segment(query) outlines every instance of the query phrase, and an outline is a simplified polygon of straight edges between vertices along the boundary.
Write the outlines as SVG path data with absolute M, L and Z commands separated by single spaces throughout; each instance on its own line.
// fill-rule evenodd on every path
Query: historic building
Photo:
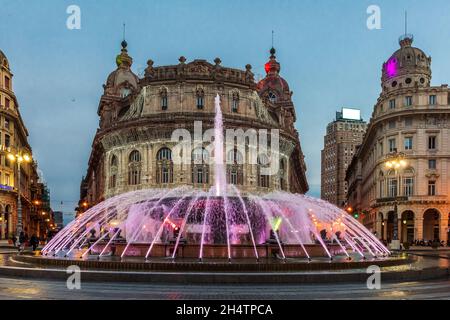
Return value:
M 348 202 L 360 215 L 361 221 L 381 238 L 389 242 L 394 238 L 394 220 L 398 221 L 398 237 L 401 242 L 410 242 L 416 240 L 432 241 L 438 239 L 446 242 L 448 238 L 450 205 L 450 91 L 447 85 L 431 86 L 431 59 L 420 49 L 412 46 L 413 38 L 410 34 L 400 38 L 400 48 L 383 64 L 381 81 L 382 91 L 375 106 L 364 140 L 357 152 L 347 172 L 347 180 L 349 185 Z M 397 206 L 397 219 L 394 217 Z
M 39 236 L 43 236 L 47 228 L 42 226 L 52 223 L 48 217 L 44 217 L 39 209 L 41 201 L 39 197 L 40 191 L 39 181 L 36 162 L 32 161 L 32 151 L 27 139 L 28 133 L 20 114 L 18 101 L 13 91 L 13 77 L 8 60 L 4 53 L 0 50 L 0 215 L 0 233 L 2 239 L 10 238 L 16 231 L 17 224 L 18 192 L 20 190 L 23 218 L 23 229 L 30 236 L 34 233 Z M 20 189 L 18 176 L 19 169 L 20 168 Z M 18 159 L 22 160 L 19 167 L 18 163 Z
M 296 115 L 288 83 L 280 75 L 280 65 L 275 58 L 275 49 L 271 50 L 270 60 L 266 65 L 267 76 L 256 84 L 251 65 L 246 65 L 243 71 L 222 66 L 219 57 L 212 64 L 204 60 L 187 61 L 185 57 L 180 57 L 178 65 L 156 66 L 150 59 L 144 75 L 141 79 L 131 69 L 133 59 L 127 53 L 127 43 L 123 41 L 121 53 L 117 58 L 117 69 L 108 76 L 98 108 L 100 123 L 94 140 L 87 173 L 81 184 L 81 197 L 78 210 L 79 212 L 109 197 L 136 189 L 172 187 L 187 185 L 207 189 L 214 183 L 214 169 L 208 160 L 210 156 L 204 145 L 197 145 L 192 152 L 192 163 L 176 162 L 174 147 L 178 143 L 171 140 L 174 129 L 187 129 L 194 142 L 194 121 L 202 121 L 202 131 L 214 127 L 215 106 L 214 99 L 219 93 L 225 129 L 241 129 L 245 132 L 250 129 L 280 129 L 279 150 L 280 161 L 278 172 L 274 175 L 260 174 L 261 158 L 256 165 L 240 159 L 248 159 L 248 139 L 245 150 L 233 148 L 225 155 L 227 162 L 227 181 L 236 185 L 244 192 L 266 192 L 274 190 L 284 190 L 297 193 L 305 193 L 308 189 L 305 173 L 306 169 L 298 133 L 294 126 Z
M 343 108 L 341 112 L 336 112 L 336 120 L 328 124 L 324 141 L 324 148 L 321 153 L 321 198 L 340 207 L 344 207 L 346 202 L 347 192 L 346 171 L 354 155 L 357 146 L 361 144 L 367 125 L 361 118 L 359 110 Z

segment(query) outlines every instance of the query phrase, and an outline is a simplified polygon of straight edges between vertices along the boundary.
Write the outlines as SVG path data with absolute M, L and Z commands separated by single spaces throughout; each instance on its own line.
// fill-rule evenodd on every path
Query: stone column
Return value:
M 386 240 L 387 240 L 387 234 L 388 220 L 386 219 L 382 222 L 384 222 L 383 239 Z
M 423 218 L 419 217 L 421 218 L 415 218 L 415 222 L 414 223 L 415 228 L 414 230 L 415 232 L 414 237 L 415 235 L 415 240 L 422 240 L 423 238 Z
M 402 243 L 406 241 L 407 240 L 403 239 L 403 222 L 401 218 L 401 214 L 398 214 L 399 218 L 398 216 L 398 238 L 401 242 Z
M 5 213 L 6 212 L 2 211 L 1 216 L 2 221 L 0 222 L 2 222 L 1 229 L 1 239 L 7 239 L 6 230 L 6 228 Z
M 440 241 L 444 241 L 446 245 L 448 238 L 448 225 L 449 221 L 447 216 L 447 219 L 443 218 L 440 221 L 440 229 L 439 235 Z
M 376 230 L 375 228 L 377 235 L 377 236 L 380 240 L 383 237 L 382 232 L 382 218 L 381 220 L 378 212 L 376 214 L 376 220 L 375 218 L 376 224 Z

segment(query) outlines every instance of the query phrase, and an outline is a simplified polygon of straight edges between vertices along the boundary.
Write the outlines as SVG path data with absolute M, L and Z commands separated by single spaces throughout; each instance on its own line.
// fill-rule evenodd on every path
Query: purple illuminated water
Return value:
M 198 190 L 188 186 L 169 189 L 153 189 L 141 190 L 119 195 L 104 201 L 86 212 L 67 226 L 50 241 L 42 251 L 42 255 L 69 256 L 76 255 L 87 256 L 99 244 L 104 244 L 98 255 L 103 256 L 114 242 L 127 242 L 121 256 L 130 255 L 134 244 L 149 245 L 144 258 L 150 258 L 156 245 L 172 242 L 175 246 L 171 257 L 175 259 L 181 242 L 199 246 L 198 258 L 203 259 L 205 246 L 226 244 L 228 259 L 232 259 L 233 246 L 250 245 L 254 248 L 254 258 L 259 259 L 257 247 L 268 242 L 276 243 L 280 250 L 281 258 L 285 258 L 283 245 L 296 245 L 309 259 L 307 245 L 320 245 L 331 259 L 332 255 L 328 247 L 331 242 L 338 243 L 343 255 L 349 256 L 348 251 L 352 251 L 362 256 L 366 254 L 377 256 L 390 254 L 380 241 L 363 226 L 344 211 L 324 201 L 304 195 L 276 192 L 264 195 L 244 194 L 234 185 L 227 185 L 224 161 L 223 121 L 219 95 L 215 100 L 216 115 L 215 119 L 214 162 L 214 186 L 208 191 Z

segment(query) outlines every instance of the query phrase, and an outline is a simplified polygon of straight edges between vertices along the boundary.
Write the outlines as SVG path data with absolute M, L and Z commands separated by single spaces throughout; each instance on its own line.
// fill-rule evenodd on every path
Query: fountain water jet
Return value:
M 42 254 L 65 252 L 67 257 L 78 251 L 84 251 L 80 256 L 85 259 L 95 247 L 100 249 L 99 259 L 113 244 L 121 258 L 131 255 L 143 256 L 146 260 L 149 256 L 177 258 L 180 247 L 184 258 L 228 258 L 228 260 L 248 257 L 254 255 L 258 261 L 261 257 L 270 258 L 272 250 L 279 250 L 283 259 L 295 257 L 304 257 L 308 259 L 318 256 L 332 257 L 341 254 L 350 257 L 342 241 L 346 241 L 349 248 L 365 259 L 365 252 L 373 256 L 389 254 L 389 250 L 372 234 L 357 221 L 343 211 L 324 201 L 307 196 L 282 192 L 275 192 L 264 195 L 245 195 L 235 185 L 227 186 L 224 153 L 223 118 L 220 102 L 220 95 L 215 97 L 214 184 L 207 192 L 186 186 L 172 189 L 150 189 L 131 192 L 108 199 L 89 210 L 54 237 L 42 250 Z M 86 246 L 90 232 L 100 233 L 92 245 Z M 276 244 L 267 235 L 272 231 Z M 167 246 L 174 251 L 167 254 Z M 113 237 L 105 240 L 112 231 Z

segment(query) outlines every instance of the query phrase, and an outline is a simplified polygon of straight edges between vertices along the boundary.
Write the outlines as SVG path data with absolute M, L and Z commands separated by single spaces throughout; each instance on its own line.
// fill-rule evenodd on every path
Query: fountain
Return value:
M 350 253 L 364 259 L 388 256 L 389 252 L 381 242 L 363 226 L 344 211 L 324 201 L 304 195 L 276 192 L 264 195 L 242 195 L 239 189 L 226 183 L 224 152 L 223 122 L 219 96 L 216 96 L 216 106 L 214 152 L 214 184 L 208 192 L 187 186 L 170 189 L 151 189 L 122 194 L 104 201 L 86 212 L 67 226 L 44 247 L 41 254 L 48 257 L 88 259 L 93 256 L 100 258 L 110 256 L 126 259 L 130 257 L 141 257 L 147 261 L 155 258 L 184 259 L 224 259 L 229 261 L 248 260 L 282 260 L 297 258 L 309 261 L 314 257 L 325 257 L 329 259 L 339 256 L 350 258 Z

